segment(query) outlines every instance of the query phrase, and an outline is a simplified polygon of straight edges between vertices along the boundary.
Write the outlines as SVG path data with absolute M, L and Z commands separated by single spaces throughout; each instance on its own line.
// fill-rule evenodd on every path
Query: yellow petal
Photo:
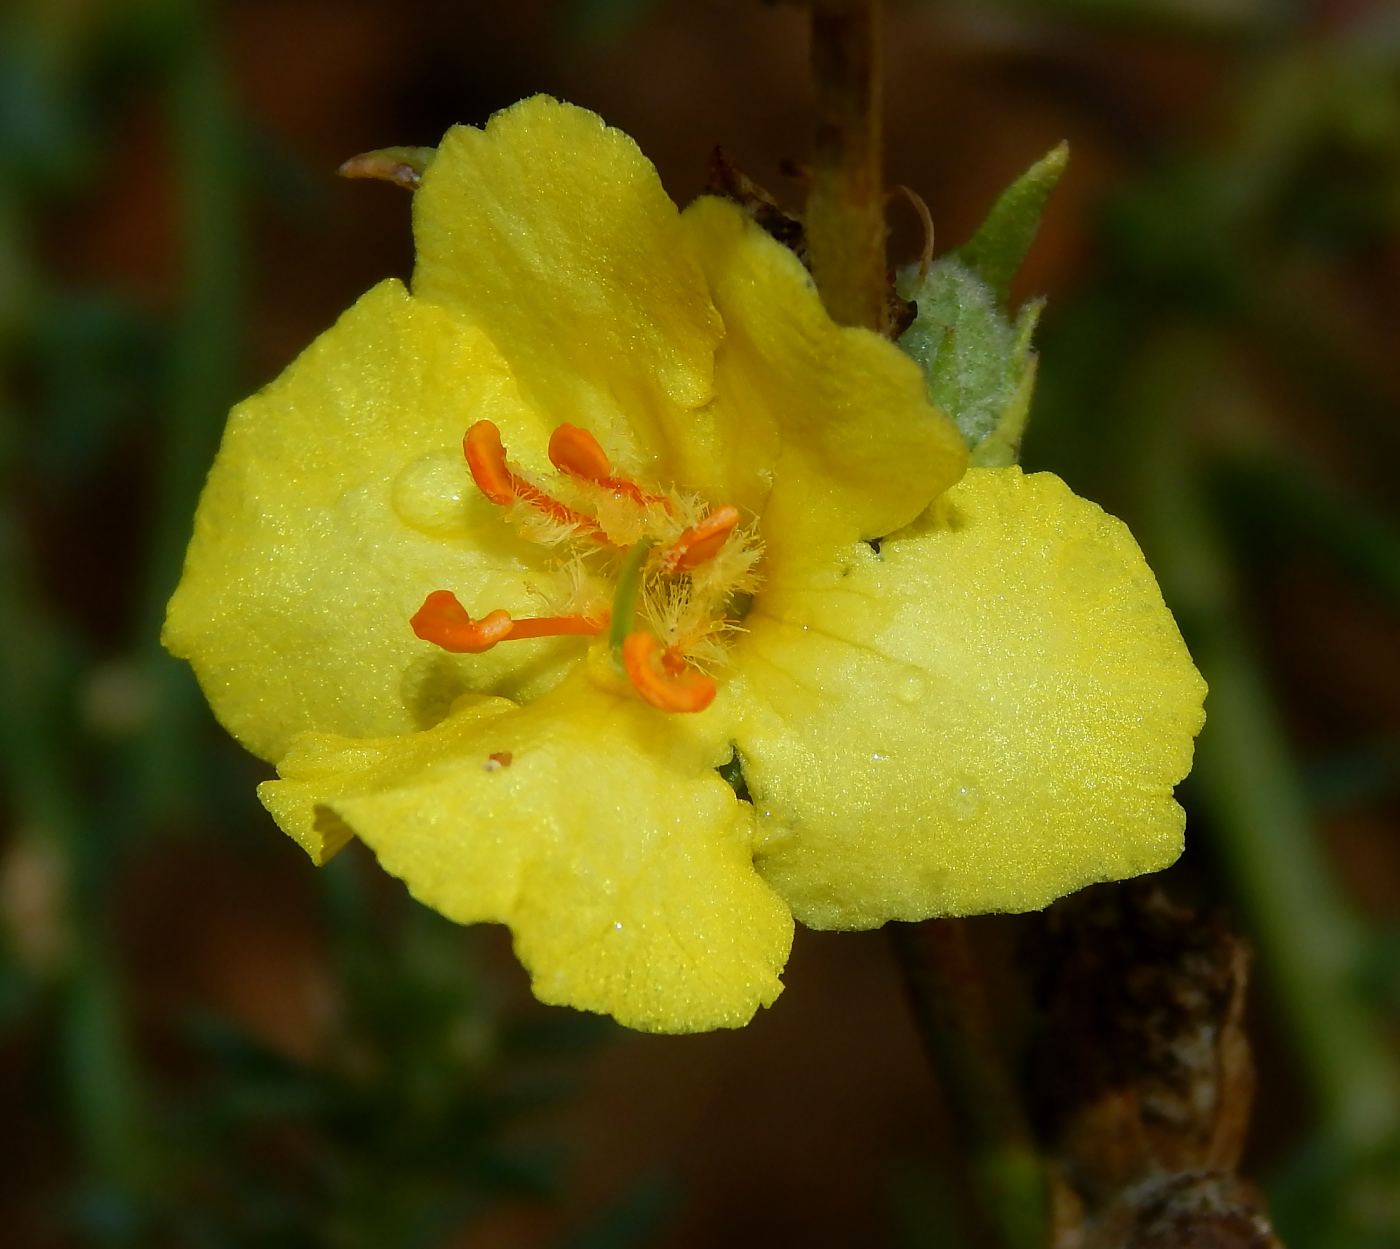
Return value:
M 811 278 L 793 253 L 765 234 L 732 203 L 705 196 L 686 209 L 684 219 L 693 236 L 726 331 L 714 364 L 717 398 L 687 432 L 697 477 L 707 461 L 730 482 L 758 472 L 773 490 L 763 510 L 763 534 L 772 562 L 793 567 L 832 545 L 882 536 L 909 523 L 936 496 L 959 479 L 968 463 L 965 443 L 950 419 L 930 402 L 919 367 L 890 342 L 867 329 L 837 326 L 826 312 Z M 732 488 L 740 505 L 748 505 L 752 489 Z
M 414 197 L 417 260 L 414 295 L 459 309 L 487 332 L 519 378 L 525 397 L 554 425 L 568 421 L 592 430 L 609 452 L 667 486 L 677 473 L 668 453 L 670 434 L 712 396 L 713 349 L 723 332 L 681 220 L 652 166 L 630 138 L 585 110 L 538 95 L 497 113 L 483 130 L 458 126 L 448 133 Z
M 1035 909 L 1086 884 L 1161 869 L 1180 852 L 1183 817 L 1171 789 L 1188 772 L 1205 689 L 1127 527 L 1075 495 L 1055 476 L 1010 469 L 972 469 L 929 516 L 884 543 L 879 555 L 859 543 L 825 572 L 786 578 L 780 569 L 757 603 L 735 657 L 741 673 L 725 692 L 744 719 L 736 737 L 760 819 L 760 869 L 804 923 L 821 928 L 862 928 L 897 919 Z
M 526 583 L 543 558 L 542 549 L 514 538 L 470 480 L 460 445 L 466 427 L 485 416 L 497 422 L 510 445 L 543 461 L 548 429 L 520 399 L 509 372 L 484 335 L 443 309 L 411 299 L 398 282 L 387 281 L 368 293 L 274 382 L 233 411 L 198 510 L 182 581 L 170 603 L 164 640 L 170 650 L 191 662 L 218 717 L 250 750 L 275 762 L 295 733 L 315 729 L 354 735 L 402 734 L 435 723 L 459 694 L 478 689 L 526 698 L 549 688 L 584 651 L 579 639 L 513 643 L 480 656 L 450 656 L 415 637 L 408 622 L 431 590 L 452 589 L 476 617 L 498 607 L 534 615 Z
M 315 852 L 352 828 L 417 898 L 458 922 L 497 921 L 508 924 L 540 1000 L 610 1014 L 629 1027 L 683 1033 L 743 1024 L 778 996 L 793 925 L 786 907 L 752 868 L 753 815 L 713 770 L 729 748 L 694 717 L 668 716 L 632 699 L 602 693 L 581 673 L 524 709 L 500 711 L 500 699 L 476 702 L 426 733 L 369 743 L 317 734 L 302 738 L 280 768 L 286 779 L 263 786 L 260 795 L 285 828 Z

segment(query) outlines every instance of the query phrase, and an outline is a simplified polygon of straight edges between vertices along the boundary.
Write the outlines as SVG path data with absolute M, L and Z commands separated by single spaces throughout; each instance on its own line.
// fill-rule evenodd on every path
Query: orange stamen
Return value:
M 607 477 L 611 471 L 610 462 L 596 439 L 590 432 L 566 423 L 559 426 L 552 433 L 548 448 L 548 455 L 555 467 L 566 473 L 589 480 L 597 481 Z
M 609 622 L 606 617 L 600 621 L 579 615 L 513 620 L 510 632 L 505 640 L 518 640 L 567 635 L 593 636 L 603 631 Z
M 741 518 L 737 508 L 727 504 L 718 508 L 695 525 L 687 529 L 667 548 L 662 557 L 662 569 L 668 576 L 690 571 L 714 557 L 723 546 Z
M 645 701 L 662 711 L 678 713 L 699 712 L 708 707 L 716 696 L 717 686 L 713 679 L 680 661 L 679 656 L 671 654 L 672 648 L 663 649 L 657 639 L 649 633 L 638 631 L 628 634 L 623 645 L 623 663 L 631 682 Z M 679 660 L 679 671 L 674 670 Z
M 575 526 L 583 533 L 597 540 L 607 541 L 595 520 L 557 501 L 509 469 L 498 428 L 490 421 L 483 420 L 476 423 L 467 431 L 463 443 L 464 452 L 473 480 L 486 497 L 496 504 L 504 506 L 519 500 L 532 506 L 560 524 Z
M 505 462 L 505 453 L 498 428 L 490 421 L 482 420 L 474 424 L 467 432 L 463 441 L 463 449 L 473 480 L 485 496 L 494 503 L 504 506 L 516 500 L 515 475 L 511 473 Z
M 567 635 L 594 636 L 606 627 L 607 621 L 596 621 L 583 616 L 567 616 L 513 620 L 506 611 L 499 609 L 474 622 L 451 591 L 431 592 L 410 622 L 416 636 L 452 653 L 483 653 L 503 641 Z
M 564 423 L 553 431 L 548 448 L 549 459 L 558 469 L 573 476 L 584 479 L 628 497 L 642 507 L 652 503 L 667 503 L 664 497 L 649 494 L 627 479 L 611 475 L 611 464 L 594 436 L 586 430 Z

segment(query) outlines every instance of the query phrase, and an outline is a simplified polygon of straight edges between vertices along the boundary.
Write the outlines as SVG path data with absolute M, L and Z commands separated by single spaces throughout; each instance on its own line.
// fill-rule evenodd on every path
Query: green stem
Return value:
M 915 924 L 891 923 L 886 927 L 903 972 L 916 1023 L 930 1060 L 939 1077 L 968 1156 L 981 1211 L 998 1244 L 1006 1249 L 1045 1249 L 1049 1231 L 1050 1200 L 1048 1179 L 1018 1095 L 998 1055 L 998 1042 L 964 920 L 942 919 Z
M 628 635 L 634 628 L 637 604 L 641 589 L 647 557 L 654 544 L 654 539 L 644 538 L 632 546 L 624 557 L 618 572 L 608 636 L 609 645 L 619 665 L 623 646 Z

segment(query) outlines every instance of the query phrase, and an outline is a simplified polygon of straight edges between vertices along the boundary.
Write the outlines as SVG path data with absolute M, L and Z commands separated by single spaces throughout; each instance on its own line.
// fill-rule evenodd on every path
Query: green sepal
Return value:
M 991 287 L 999 304 L 1007 302 L 1011 284 L 1037 233 L 1044 208 L 1066 167 L 1069 156 L 1069 144 L 1062 142 L 1023 174 L 1001 195 L 976 233 L 952 255 Z
M 902 270 L 896 283 L 899 294 L 917 305 L 916 317 L 897 344 L 923 368 L 931 398 L 952 417 L 966 440 L 976 467 L 1015 464 L 1030 405 L 1036 370 L 1030 341 L 1045 301 L 1035 299 L 1023 307 L 1013 321 L 1004 307 L 1010 282 L 1034 238 L 1044 204 L 1067 163 L 1068 146 L 1061 144 L 1018 179 L 999 199 L 971 241 L 933 262 L 921 277 L 917 265 Z

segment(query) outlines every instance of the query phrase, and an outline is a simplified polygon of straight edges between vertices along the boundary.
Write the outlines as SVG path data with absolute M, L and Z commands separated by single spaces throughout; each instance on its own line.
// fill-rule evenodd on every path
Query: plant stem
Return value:
M 817 110 L 813 155 L 813 180 L 805 212 L 807 248 L 812 272 L 830 315 L 839 323 L 884 331 L 889 323 L 883 155 L 879 0 L 811 0 L 811 63 Z
M 997 1055 L 997 1042 L 979 971 L 969 944 L 966 922 L 959 919 L 938 919 L 915 924 L 891 923 L 886 927 L 904 975 L 915 1019 L 930 1060 L 939 1077 L 968 1156 L 983 1216 L 1003 1249 L 1044 1249 L 1048 1239 L 1050 1204 L 1048 1180 L 1019 1097 Z

